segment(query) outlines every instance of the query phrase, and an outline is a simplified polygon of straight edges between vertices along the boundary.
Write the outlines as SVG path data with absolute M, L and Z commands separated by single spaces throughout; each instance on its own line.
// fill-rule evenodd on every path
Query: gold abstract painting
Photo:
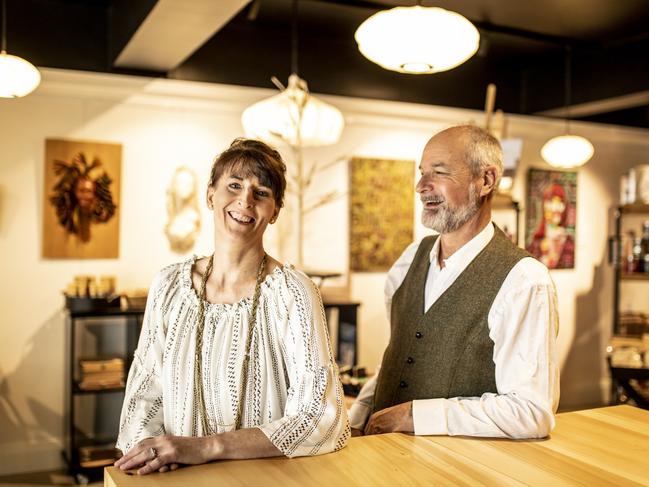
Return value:
M 358 158 L 353 158 L 350 163 L 350 269 L 356 272 L 380 272 L 387 271 L 401 254 L 408 244 L 413 241 L 414 223 L 414 175 L 415 165 L 413 161 Z
M 121 145 L 104 143 L 53 139 L 47 139 L 45 154 L 45 173 L 43 205 L 43 258 L 69 258 L 82 259 L 117 258 L 119 249 L 119 209 L 121 162 Z

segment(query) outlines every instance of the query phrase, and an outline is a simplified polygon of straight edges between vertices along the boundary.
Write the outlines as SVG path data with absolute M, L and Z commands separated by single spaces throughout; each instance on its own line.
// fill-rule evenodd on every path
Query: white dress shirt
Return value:
M 527 257 L 520 260 L 510 271 L 494 300 L 488 315 L 489 336 L 494 342 L 493 356 L 497 393 L 486 393 L 479 397 L 463 397 L 414 400 L 412 408 L 415 435 L 460 435 L 490 437 L 533 438 L 546 437 L 555 425 L 554 415 L 559 402 L 559 372 L 556 351 L 556 339 L 558 332 L 558 316 L 556 290 L 547 268 L 534 258 Z M 430 252 L 430 265 L 425 286 L 425 313 L 450 286 L 494 236 L 494 227 L 489 223 L 480 233 L 444 261 L 444 266 L 440 267 L 438 259 L 440 239 L 437 239 Z M 385 286 L 385 300 L 389 319 L 393 295 L 403 282 L 421 242 L 415 242 L 406 249 L 388 273 Z M 351 426 L 362 430 L 372 410 L 377 374 L 367 382 L 350 411 Z

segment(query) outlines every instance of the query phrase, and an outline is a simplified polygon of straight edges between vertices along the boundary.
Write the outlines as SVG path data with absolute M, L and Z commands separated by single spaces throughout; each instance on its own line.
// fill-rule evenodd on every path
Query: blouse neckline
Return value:
M 191 258 L 185 261 L 181 269 L 181 281 L 183 286 L 190 296 L 194 304 L 198 305 L 200 299 L 196 290 L 193 286 L 192 277 L 192 270 L 198 257 L 195 253 Z M 247 296 L 233 303 L 212 303 L 206 300 L 204 301 L 206 311 L 219 310 L 228 310 L 243 307 L 252 308 L 252 296 Z M 265 289 L 271 289 L 275 283 L 283 275 L 285 271 L 294 268 L 291 264 L 286 263 L 277 267 L 267 274 L 261 286 L 262 293 L 261 298 Z

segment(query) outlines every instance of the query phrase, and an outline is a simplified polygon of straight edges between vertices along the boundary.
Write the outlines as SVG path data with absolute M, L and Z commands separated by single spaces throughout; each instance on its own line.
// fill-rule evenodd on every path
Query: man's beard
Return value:
M 443 234 L 451 233 L 457 230 L 470 220 L 478 211 L 481 205 L 479 200 L 477 188 L 472 184 L 468 190 L 468 196 L 469 200 L 467 204 L 463 206 L 454 208 L 449 206 L 447 202 L 440 196 L 426 196 L 421 198 L 423 202 L 432 201 L 441 202 L 440 206 L 434 210 L 428 210 L 424 209 L 422 213 L 422 224 L 426 227 Z

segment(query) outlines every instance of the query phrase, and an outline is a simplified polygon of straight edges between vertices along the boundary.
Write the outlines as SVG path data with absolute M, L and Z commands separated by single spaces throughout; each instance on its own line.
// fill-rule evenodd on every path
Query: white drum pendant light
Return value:
M 437 7 L 423 7 L 418 5 L 411 7 L 398 7 L 385 11 L 381 11 L 371 16 L 360 25 L 355 34 L 355 38 L 361 53 L 370 60 L 386 69 L 403 73 L 418 74 L 428 74 L 450 70 L 465 62 L 477 52 L 479 46 L 480 34 L 473 24 L 460 14 Z
M 292 29 L 291 52 L 291 65 L 292 73 L 289 77 L 286 89 L 273 76 L 273 82 L 281 89 L 280 93 L 258 102 L 246 108 L 242 114 L 242 124 L 247 137 L 257 138 L 276 145 L 284 143 L 300 150 L 304 147 L 330 145 L 339 141 L 344 125 L 343 114 L 335 107 L 311 95 L 305 81 L 298 76 L 298 33 L 297 29 L 298 13 L 298 0 L 293 0 L 291 24 Z
M 561 135 L 553 138 L 546 142 L 541 150 L 541 154 L 544 160 L 554 167 L 563 168 L 572 168 L 581 166 L 590 160 L 594 153 L 594 148 L 591 142 L 587 139 L 583 137 L 575 135 Z
M 4 0 L 2 2 L 2 32 L 0 54 L 0 97 L 5 98 L 11 98 L 22 97 L 32 92 L 40 84 L 41 76 L 39 71 L 30 63 L 24 59 L 13 55 L 7 54 L 6 49 L 6 4 Z

